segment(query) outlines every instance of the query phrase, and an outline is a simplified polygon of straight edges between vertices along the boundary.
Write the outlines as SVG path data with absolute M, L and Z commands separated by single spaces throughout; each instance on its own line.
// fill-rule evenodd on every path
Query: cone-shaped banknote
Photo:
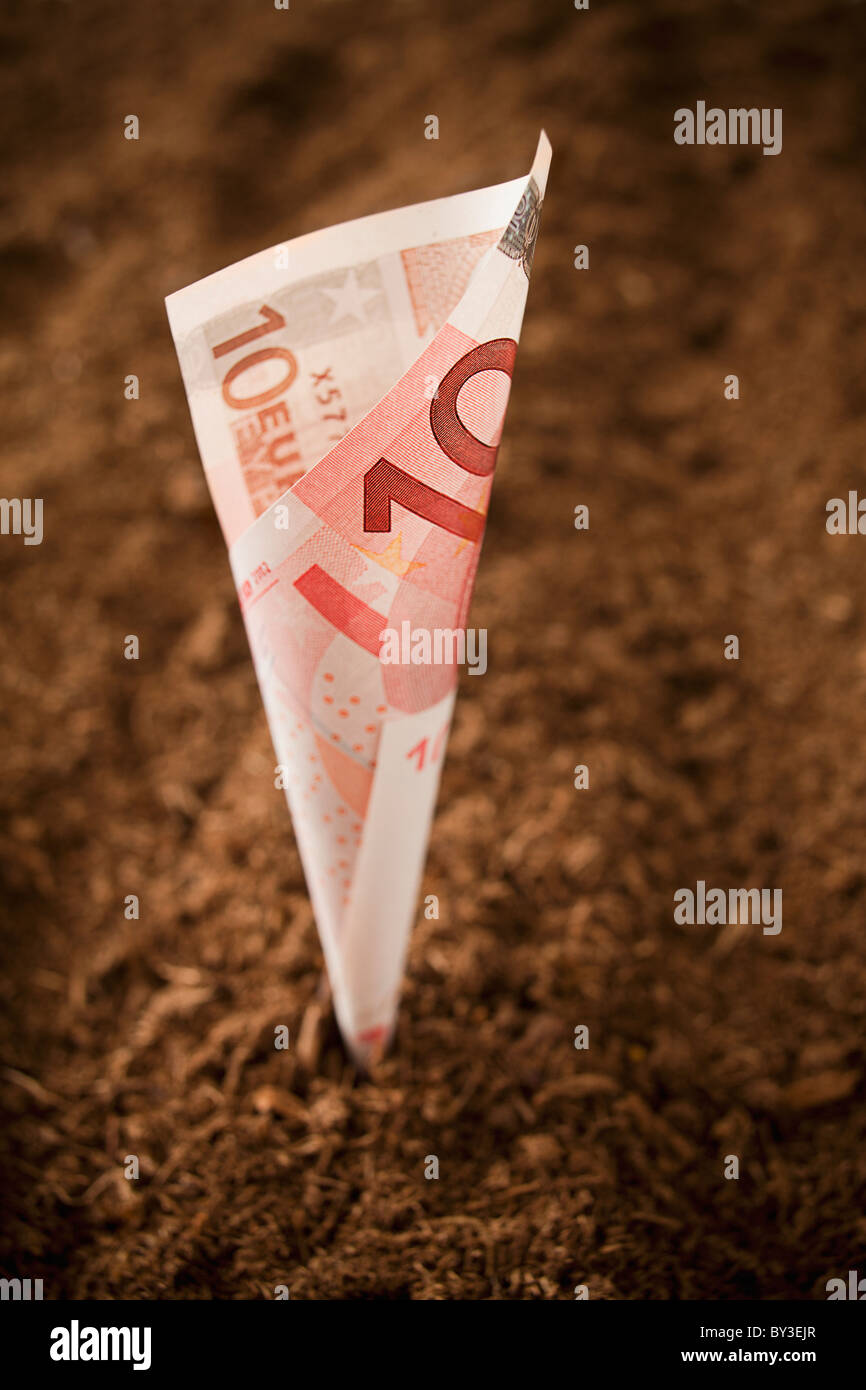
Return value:
M 335 226 L 259 253 L 168 297 L 167 306 L 202 460 L 226 542 L 258 678 L 325 954 L 338 1022 L 352 1054 L 362 1067 L 388 1046 L 455 698 L 457 674 L 551 154 L 543 134 L 528 178 Z

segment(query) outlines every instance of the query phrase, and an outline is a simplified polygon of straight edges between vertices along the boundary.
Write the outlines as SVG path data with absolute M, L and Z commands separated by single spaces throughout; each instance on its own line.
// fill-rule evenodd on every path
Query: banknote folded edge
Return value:
M 490 294 L 485 282 L 485 267 L 499 250 L 522 263 L 528 281 L 538 221 L 528 239 L 519 217 L 529 189 L 534 188 L 536 214 L 544 195 L 551 151 L 545 132 L 541 133 L 530 173 L 525 177 L 459 197 L 476 200 L 480 210 L 485 196 L 509 194 L 511 215 L 500 216 L 504 230 L 500 242 L 491 246 L 476 265 L 468 284 L 436 338 L 450 325 L 459 330 L 462 323 L 471 323 L 485 294 Z M 320 920 L 319 926 L 332 985 L 334 1008 L 350 1054 L 361 1069 L 367 1071 L 389 1044 L 396 1014 L 396 1001 L 388 1029 L 369 1029 L 370 1038 L 361 1038 L 353 1012 L 348 1006 L 344 964 L 332 938 L 329 942 Z M 381 243 L 368 245 L 365 239 L 381 219 L 394 221 L 389 234 L 398 246 L 403 235 L 399 223 L 411 214 L 435 215 L 435 209 L 450 199 L 438 199 L 310 233 L 285 244 L 292 254 L 293 274 L 314 245 L 321 259 L 324 243 L 351 229 L 353 256 L 381 251 Z M 179 352 L 181 339 L 207 317 L 221 311 L 227 286 L 222 271 L 168 297 L 166 304 L 172 330 Z M 393 385 L 374 408 L 366 411 L 336 448 L 326 451 L 294 485 L 273 502 L 230 547 L 230 556 L 254 527 L 272 522 L 267 520 L 289 495 L 308 490 L 316 474 L 327 469 L 330 458 L 341 448 L 351 447 L 352 436 L 360 431 L 394 389 Z M 413 903 L 399 952 L 400 977 L 424 863 L 438 784 L 437 770 L 422 843 L 413 847 L 407 885 L 403 886 L 402 896 Z M 255 292 L 267 295 L 273 257 L 266 251 L 249 258 L 244 264 L 264 273 L 255 286 Z M 346 950 L 354 949 L 356 956 L 363 947 L 356 929 L 354 945 L 347 939 Z M 272 717 L 268 694 L 260 676 L 260 686 L 270 722 Z M 360 872 L 357 860 L 350 895 L 353 899 Z M 297 836 L 299 831 L 297 809 L 289 800 Z M 467 226 L 472 227 L 473 208 L 467 203 Z M 302 852 L 311 895 L 313 890 L 308 864 Z M 377 770 L 373 780 L 374 796 L 377 783 L 381 786 L 381 775 Z M 519 224 L 521 237 L 508 234 Z M 418 353 L 416 364 L 422 360 L 429 346 Z M 452 698 L 447 720 L 454 708 Z
M 212 273 L 166 296 L 166 309 L 175 343 L 179 346 L 186 335 L 205 320 L 232 306 L 224 277 L 227 269 L 242 270 L 251 277 L 250 289 L 264 295 L 280 282 L 280 273 L 275 268 L 277 251 L 284 251 L 290 259 L 294 277 L 305 275 L 331 248 L 336 254 L 342 239 L 351 236 L 354 256 L 359 260 L 406 244 L 406 227 L 410 220 L 421 216 L 435 220 L 437 210 L 457 198 L 463 202 L 467 230 L 476 228 L 478 211 L 493 197 L 501 197 L 503 210 L 502 225 L 507 224 L 530 178 L 535 176 L 543 193 L 552 152 L 546 132 L 541 130 L 530 173 L 496 185 L 400 207 L 335 224 L 273 245 Z M 389 237 L 384 246 L 381 240 L 383 224 Z

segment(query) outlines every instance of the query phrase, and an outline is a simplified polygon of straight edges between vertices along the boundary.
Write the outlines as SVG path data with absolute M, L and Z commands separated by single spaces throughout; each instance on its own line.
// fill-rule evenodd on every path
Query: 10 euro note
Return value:
M 168 297 L 166 304 L 205 473 L 224 536 L 325 957 L 338 1024 L 351 1055 L 364 1068 L 386 1048 L 393 1031 L 406 954 L 455 699 L 457 668 L 482 540 L 499 439 L 512 376 L 551 151 L 542 133 L 530 175 L 512 182 L 344 223 L 261 252 Z

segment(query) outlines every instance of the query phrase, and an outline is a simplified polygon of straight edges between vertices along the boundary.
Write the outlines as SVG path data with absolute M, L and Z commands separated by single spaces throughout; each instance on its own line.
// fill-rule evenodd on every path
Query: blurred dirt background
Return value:
M 826 1279 L 863 1266 L 866 744 L 865 539 L 825 534 L 825 501 L 861 484 L 866 426 L 864 5 L 837 3 L 559 3 L 303 3 L 34 3 L 2 19 L 2 496 L 45 498 L 44 544 L 0 536 L 2 733 L 3 1273 L 44 1278 L 46 1298 L 264 1298 L 286 1283 L 293 1298 L 485 1299 L 618 1298 L 823 1298 Z M 314 1029 L 321 955 L 219 530 L 206 491 L 163 305 L 164 295 L 261 247 L 337 221 L 518 176 L 545 125 L 555 154 L 472 618 L 491 635 L 487 678 L 463 681 L 422 892 L 440 895 L 440 920 L 418 918 L 395 1046 L 375 1081 L 358 1081 L 328 1020 Z M 673 110 L 696 103 L 784 108 L 784 151 L 674 145 Z M 782 887 L 784 930 L 675 926 L 672 893 L 701 877 L 711 886 Z M 122 659 L 127 633 L 140 635 L 141 660 Z M 575 244 L 590 245 L 590 271 L 573 269 Z M 126 374 L 141 377 L 141 400 L 123 400 Z M 740 402 L 723 399 L 726 374 L 740 375 Z M 723 1179 L 724 1155 L 740 1156 L 740 1181 Z M 589 764 L 590 790 L 573 790 L 575 764 Z M 124 1155 L 140 1156 L 140 1181 L 124 1180 Z M 141 920 L 124 920 L 124 897 L 140 895 Z M 439 1155 L 441 1180 L 424 1181 L 425 1155 Z M 722 658 L 728 633 L 740 636 L 740 662 Z M 140 116 L 140 141 L 122 138 L 128 113 Z M 590 531 L 572 528 L 579 502 L 590 506 Z M 291 1050 L 274 1051 L 277 1024 L 291 1028 Z M 440 117 L 439 142 L 422 138 L 429 113 Z M 589 1051 L 572 1047 L 577 1024 L 590 1027 Z

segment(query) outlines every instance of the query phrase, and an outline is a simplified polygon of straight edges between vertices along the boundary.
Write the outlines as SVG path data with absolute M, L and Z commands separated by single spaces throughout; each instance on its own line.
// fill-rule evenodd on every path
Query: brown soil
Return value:
M 254 1299 L 286 1283 L 293 1298 L 551 1299 L 586 1283 L 593 1298 L 823 1298 L 826 1279 L 862 1264 L 866 1170 L 863 919 L 866 812 L 866 539 L 827 536 L 824 503 L 861 483 L 866 425 L 866 222 L 861 75 L 866 9 L 846 3 L 591 3 L 307 3 L 91 3 L 25 5 L 3 23 L 5 162 L 1 208 L 3 447 L 0 494 L 45 498 L 44 544 L 1 536 L 4 775 L 0 789 L 5 1079 L 3 1273 L 44 1277 L 46 1297 Z M 332 1025 L 312 1028 L 322 959 L 220 535 L 205 488 L 162 302 L 164 294 L 267 244 L 344 219 L 513 177 L 526 168 L 543 123 L 555 157 L 471 622 L 490 631 L 490 672 L 463 682 L 423 890 L 440 896 L 441 919 L 417 922 L 395 1046 L 374 1082 L 355 1078 Z M 784 152 L 674 145 L 673 110 L 698 101 L 784 109 Z M 711 885 L 783 888 L 784 930 L 676 926 L 672 893 L 701 879 Z M 572 268 L 575 244 L 591 246 L 590 271 Z M 126 374 L 140 375 L 141 400 L 123 400 Z M 141 920 L 124 921 L 125 895 L 140 895 Z M 575 764 L 590 766 L 590 790 L 572 789 Z M 739 374 L 741 400 L 722 398 L 726 374 Z M 141 637 L 141 660 L 122 659 L 128 633 Z M 140 116 L 140 141 L 122 138 L 126 114 Z M 723 659 L 725 635 L 740 636 L 740 661 Z M 140 1156 L 140 1181 L 123 1178 L 125 1155 Z M 439 143 L 422 138 L 428 113 L 440 117 Z M 723 1178 L 726 1154 L 740 1156 L 740 1181 Z M 590 505 L 589 532 L 572 527 L 579 502 Z M 292 1030 L 288 1053 L 272 1046 L 278 1023 Z M 424 1180 L 427 1154 L 440 1157 L 440 1181 Z M 590 1027 L 589 1051 L 571 1045 L 577 1024 Z

